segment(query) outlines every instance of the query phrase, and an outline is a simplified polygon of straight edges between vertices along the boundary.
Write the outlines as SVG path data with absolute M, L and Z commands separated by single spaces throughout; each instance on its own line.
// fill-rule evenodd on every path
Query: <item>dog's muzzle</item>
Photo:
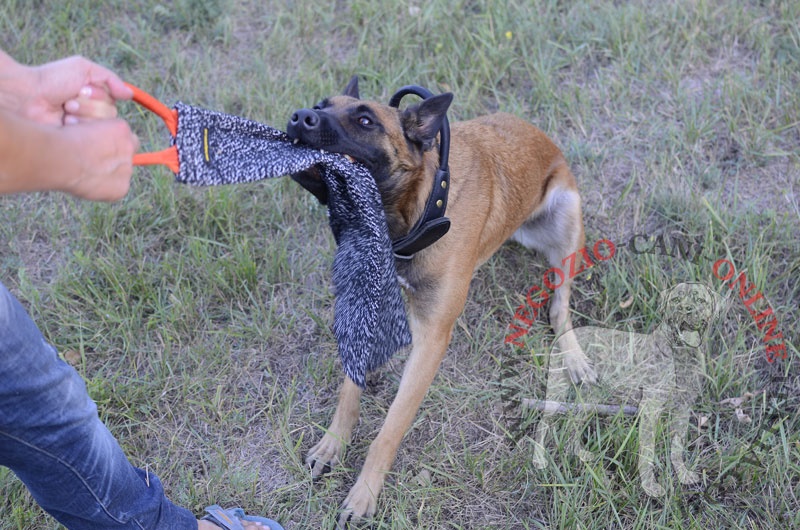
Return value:
M 678 299 L 672 308 L 672 314 L 669 319 L 682 345 L 695 348 L 699 347 L 705 333 L 711 315 L 706 305 L 707 301 L 701 296 L 693 292 L 688 296 L 678 301 Z
M 291 139 L 305 143 L 315 148 L 323 148 L 335 144 L 338 140 L 339 136 L 335 130 L 324 117 L 312 109 L 303 108 L 293 113 L 287 125 L 287 134 Z

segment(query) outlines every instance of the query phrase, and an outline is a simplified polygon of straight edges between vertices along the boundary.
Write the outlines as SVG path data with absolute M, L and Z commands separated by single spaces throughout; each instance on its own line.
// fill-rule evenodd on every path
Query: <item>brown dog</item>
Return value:
M 453 124 L 450 151 L 450 188 L 447 212 L 452 224 L 446 235 L 408 260 L 397 261 L 397 268 L 407 295 L 413 343 L 397 393 L 379 433 L 370 446 L 363 468 L 343 505 L 339 522 L 374 515 L 377 499 L 401 441 L 414 418 L 446 352 L 457 319 L 464 307 L 473 272 L 509 238 L 542 253 L 553 267 L 563 267 L 565 258 L 583 247 L 584 237 L 580 200 L 575 180 L 560 150 L 537 127 L 509 114 L 495 114 Z M 296 111 L 287 125 L 290 136 L 314 147 L 345 154 L 365 165 L 376 179 L 382 198 L 392 240 L 405 236 L 423 212 L 439 163 L 436 141 L 453 94 L 433 96 L 405 109 L 359 100 L 357 77 L 353 77 L 341 96 L 327 98 L 313 108 Z M 338 404 L 330 427 L 306 457 L 315 478 L 340 460 L 359 416 L 361 390 L 347 377 L 341 387 Z M 573 379 L 594 381 L 595 375 L 574 336 L 569 312 L 570 282 L 567 278 L 551 297 L 550 319 L 562 351 L 569 352 L 565 362 Z M 328 192 L 318 176 L 311 171 L 292 176 L 324 203 Z

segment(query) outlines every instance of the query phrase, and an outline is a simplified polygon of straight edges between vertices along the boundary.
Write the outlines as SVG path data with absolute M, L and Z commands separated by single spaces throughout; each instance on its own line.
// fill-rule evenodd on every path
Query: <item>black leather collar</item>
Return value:
M 435 175 L 431 192 L 427 200 L 421 217 L 406 235 L 392 242 L 393 250 L 396 260 L 411 260 L 416 252 L 423 250 L 435 242 L 447 233 L 450 227 L 450 220 L 445 215 L 450 184 L 450 180 L 448 164 L 450 137 L 449 122 L 445 115 L 440 131 L 440 142 L 439 149 L 440 165 Z M 405 95 L 413 94 L 425 99 L 434 96 L 430 91 L 422 87 L 414 85 L 408 85 L 398 90 L 389 101 L 389 106 L 398 107 L 401 100 Z

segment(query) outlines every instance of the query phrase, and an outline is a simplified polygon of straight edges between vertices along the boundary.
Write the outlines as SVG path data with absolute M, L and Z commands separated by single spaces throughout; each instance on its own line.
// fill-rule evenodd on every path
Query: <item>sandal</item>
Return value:
M 204 510 L 209 513 L 201 519 L 206 520 L 219 526 L 224 530 L 245 530 L 239 521 L 244 521 L 259 522 L 265 525 L 268 530 L 285 530 L 280 524 L 273 520 L 262 517 L 245 515 L 244 509 L 238 508 L 234 508 L 224 509 L 218 505 L 211 505 Z

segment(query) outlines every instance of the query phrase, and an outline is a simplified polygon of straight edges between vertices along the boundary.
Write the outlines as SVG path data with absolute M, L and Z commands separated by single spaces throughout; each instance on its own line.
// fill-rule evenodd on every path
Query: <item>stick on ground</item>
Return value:
M 560 414 L 565 414 L 569 412 L 574 412 L 591 413 L 605 415 L 617 415 L 621 411 L 624 415 L 633 416 L 638 413 L 638 408 L 634 406 L 610 404 L 572 403 L 568 403 L 545 400 L 538 400 L 525 397 L 522 401 L 522 408 L 531 409 Z

